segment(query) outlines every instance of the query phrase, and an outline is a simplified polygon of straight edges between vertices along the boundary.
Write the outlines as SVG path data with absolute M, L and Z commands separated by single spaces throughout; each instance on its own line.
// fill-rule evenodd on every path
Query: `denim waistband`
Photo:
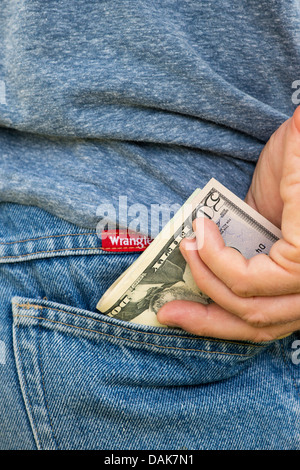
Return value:
M 10 263 L 59 256 L 90 254 L 110 254 L 102 251 L 101 240 L 95 230 L 90 230 L 79 227 L 63 220 L 38 207 L 28 206 L 10 203 L 2 203 L 0 206 L 0 263 Z

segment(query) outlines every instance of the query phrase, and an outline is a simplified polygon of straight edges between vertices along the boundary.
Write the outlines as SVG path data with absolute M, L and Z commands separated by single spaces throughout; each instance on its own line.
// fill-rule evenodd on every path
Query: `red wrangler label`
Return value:
M 149 246 L 152 241 L 152 239 L 138 233 L 120 229 L 121 230 L 112 230 L 102 231 L 101 235 L 102 241 L 102 248 L 104 251 L 127 252 L 136 252 L 143 251 Z

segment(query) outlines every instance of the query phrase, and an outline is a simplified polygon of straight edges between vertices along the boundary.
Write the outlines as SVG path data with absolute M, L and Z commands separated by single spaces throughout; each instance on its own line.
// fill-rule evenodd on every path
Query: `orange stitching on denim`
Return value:
M 40 337 L 41 333 L 40 332 L 40 326 L 39 324 L 38 335 L 39 335 L 38 346 L 39 356 L 38 354 L 39 360 L 39 364 L 41 375 L 43 392 L 49 419 L 50 425 L 55 441 L 56 444 L 59 450 L 58 442 L 54 429 L 53 424 L 51 418 L 50 411 L 47 398 L 45 387 L 44 374 L 42 364 L 41 356 Z
M 80 248 L 76 247 L 78 248 L 70 248 L 58 249 L 52 250 L 40 251 L 29 253 L 17 255 L 4 256 L 0 257 L 0 259 L 14 258 L 25 257 L 37 254 L 47 253 L 51 253 L 64 251 L 79 250 L 79 251 L 86 250 L 99 250 L 103 251 L 102 247 L 90 247 Z
M 150 332 L 144 332 L 133 328 L 129 328 L 124 326 L 119 325 L 115 325 L 115 327 L 127 330 L 128 331 L 133 331 L 144 334 L 157 336 L 166 337 L 185 339 L 202 340 L 212 342 L 224 342 L 230 344 L 255 347 L 260 348 L 264 347 L 264 345 L 253 344 L 247 343 L 243 343 L 238 341 L 222 340 L 214 339 L 203 337 L 192 338 L 188 336 L 180 336 Z M 34 304 L 28 304 L 30 303 L 24 304 L 14 303 L 15 306 L 27 309 L 27 310 L 31 308 L 43 310 L 44 309 L 60 312 L 72 315 L 89 320 L 90 318 L 73 312 L 69 312 L 65 310 L 59 309 L 54 308 L 46 306 L 42 306 Z M 101 320 L 92 318 L 92 322 L 93 321 L 106 325 L 107 323 Z
M 44 239 L 59 237 L 71 236 L 82 235 L 97 235 L 96 232 L 91 232 L 87 233 L 80 233 L 70 234 L 52 235 L 48 235 L 40 237 L 27 239 L 15 241 L 13 242 L 0 242 L 0 245 L 7 245 L 19 243 L 23 243 L 28 241 L 32 241 Z
M 14 303 L 14 305 L 22 308 L 26 308 L 27 310 L 32 307 L 36 309 L 43 309 L 47 307 L 40 306 L 33 304 L 28 304 L 30 303 L 24 304 Z M 62 311 L 64 310 L 59 310 Z
M 42 449 L 42 445 L 40 437 L 38 433 L 38 429 L 36 423 L 35 416 L 33 412 L 33 409 L 30 396 L 28 392 L 28 385 L 26 381 L 25 374 L 23 369 L 23 365 L 21 360 L 19 360 L 20 351 L 19 344 L 18 347 L 18 359 L 19 369 L 21 373 L 24 386 L 25 390 L 24 391 L 25 396 L 29 405 L 31 416 L 35 430 L 35 433 L 33 429 L 34 438 L 36 438 L 35 441 L 37 440 L 36 444 Z M 17 320 L 17 328 L 19 331 L 19 323 Z
M 29 315 L 15 315 L 15 317 L 24 317 L 34 319 L 47 321 L 78 329 L 99 334 L 113 338 L 116 338 L 120 340 L 123 340 L 140 344 L 145 344 L 163 349 L 180 350 L 184 351 L 188 351 L 201 352 L 209 354 L 217 354 L 246 357 L 250 357 L 252 356 L 247 354 L 229 353 L 218 351 L 209 351 L 200 349 L 190 348 L 181 348 L 173 346 L 165 346 L 159 345 L 152 343 L 134 340 L 128 338 L 120 337 L 106 333 L 100 332 L 96 330 L 80 327 L 62 322 L 57 321 L 42 317 L 33 317 Z

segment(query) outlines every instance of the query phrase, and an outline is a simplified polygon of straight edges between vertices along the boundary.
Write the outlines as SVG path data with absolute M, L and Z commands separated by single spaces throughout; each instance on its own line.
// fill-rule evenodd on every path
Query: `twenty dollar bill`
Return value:
M 259 253 L 268 254 L 271 247 L 281 236 L 280 230 L 213 178 L 202 190 L 196 190 L 150 245 L 130 267 L 119 277 L 98 302 L 97 309 L 106 315 L 131 322 L 155 326 L 163 326 L 157 320 L 156 315 L 159 309 L 168 301 L 181 299 L 190 300 L 206 304 L 211 300 L 199 290 L 194 281 L 188 265 L 181 254 L 179 248 L 179 244 L 183 238 L 193 236 L 192 222 L 197 217 L 207 217 L 211 219 L 217 224 L 226 245 L 235 248 L 248 259 Z

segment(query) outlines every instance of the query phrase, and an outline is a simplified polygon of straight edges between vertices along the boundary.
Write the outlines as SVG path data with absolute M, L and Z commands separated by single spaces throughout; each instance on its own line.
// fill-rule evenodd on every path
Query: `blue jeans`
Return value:
M 0 401 L 0 449 L 7 449 L 212 449 L 299 449 L 300 414 L 299 399 L 300 367 L 291 361 L 292 345 L 297 335 L 267 344 L 261 344 L 196 337 L 180 330 L 155 328 L 121 321 L 103 316 L 95 307 L 100 297 L 110 285 L 136 258 L 139 254 L 125 253 L 110 254 L 101 250 L 101 243 L 95 233 L 68 223 L 39 208 L 3 202 L 0 206 Z

